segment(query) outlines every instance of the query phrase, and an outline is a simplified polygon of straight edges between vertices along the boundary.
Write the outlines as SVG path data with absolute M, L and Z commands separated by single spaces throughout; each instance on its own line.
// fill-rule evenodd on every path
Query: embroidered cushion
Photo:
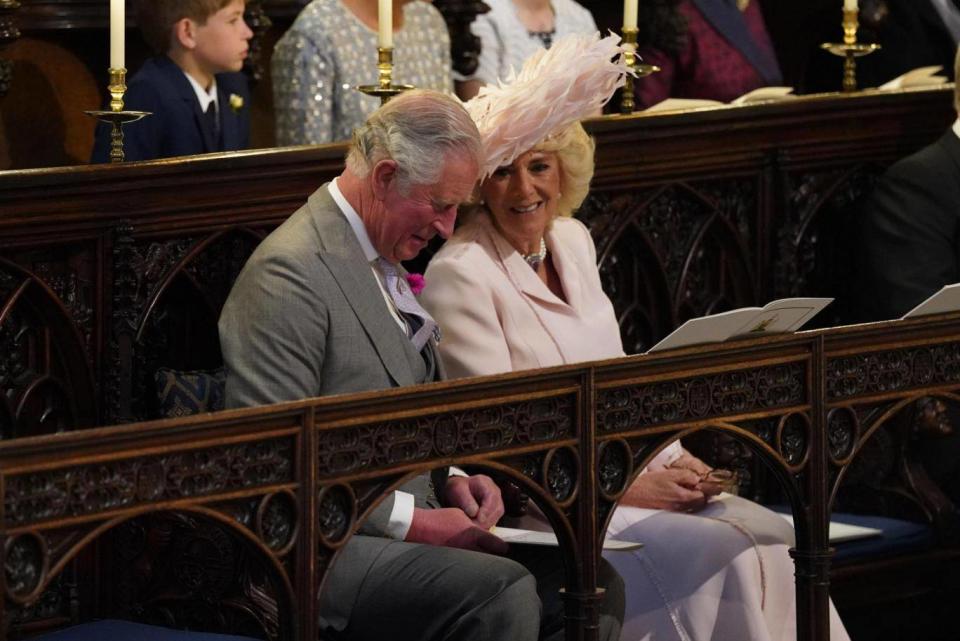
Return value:
M 225 369 L 221 367 L 213 370 L 180 371 L 167 368 L 159 368 L 155 375 L 159 416 L 163 418 L 173 418 L 220 410 L 224 409 Z

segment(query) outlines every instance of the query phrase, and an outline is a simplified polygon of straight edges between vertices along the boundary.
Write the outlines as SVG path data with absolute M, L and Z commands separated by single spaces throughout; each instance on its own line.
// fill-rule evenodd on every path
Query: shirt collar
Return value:
M 205 112 L 210 103 L 218 103 L 217 98 L 217 90 L 216 77 L 214 77 L 209 91 L 205 90 L 196 79 L 184 71 L 184 74 L 190 83 L 195 92 L 201 108 L 201 111 Z
M 952 129 L 955 135 L 959 138 L 960 138 L 960 118 L 958 118 L 954 123 L 952 127 Z
M 347 220 L 357 239 L 368 262 L 374 262 L 380 257 L 379 253 L 373 246 L 363 222 L 359 215 L 343 195 L 338 187 L 336 177 L 331 182 L 328 189 L 335 202 Z

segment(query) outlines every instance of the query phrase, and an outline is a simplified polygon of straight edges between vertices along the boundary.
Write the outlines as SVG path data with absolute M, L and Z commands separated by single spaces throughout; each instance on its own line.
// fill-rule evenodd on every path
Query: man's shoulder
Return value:
M 156 56 L 146 60 L 137 72 L 132 75 L 129 81 L 125 97 L 127 101 L 138 99 L 146 99 L 157 102 L 171 102 L 179 96 L 178 88 L 174 79 L 173 72 L 182 73 L 175 63 L 162 56 Z
M 930 183 L 935 182 L 945 173 L 958 173 L 960 166 L 956 163 L 960 162 L 960 140 L 953 131 L 949 130 L 940 139 L 891 165 L 885 174 L 886 179 L 908 179 L 922 183 Z

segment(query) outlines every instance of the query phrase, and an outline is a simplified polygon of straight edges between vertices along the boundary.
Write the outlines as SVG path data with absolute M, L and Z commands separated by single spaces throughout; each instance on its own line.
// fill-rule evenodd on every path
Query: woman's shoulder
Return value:
M 584 20 L 588 19 L 591 24 L 595 23 L 592 13 L 585 7 L 574 0 L 552 0 L 557 14 L 567 14 Z
M 583 222 L 573 217 L 566 216 L 554 219 L 552 226 L 552 232 L 566 244 L 578 247 L 588 244 L 593 244 L 593 240 L 587 227 Z
M 472 265 L 489 260 L 489 255 L 485 247 L 487 234 L 481 214 L 476 214 L 459 227 L 430 261 L 430 265 L 445 263 L 455 266 Z

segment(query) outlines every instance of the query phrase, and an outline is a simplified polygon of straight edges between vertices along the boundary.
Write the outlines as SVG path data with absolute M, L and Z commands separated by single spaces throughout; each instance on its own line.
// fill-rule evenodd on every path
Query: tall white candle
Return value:
M 378 9 L 379 33 L 378 42 L 378 46 L 382 48 L 393 48 L 392 0 L 379 0 Z
M 623 23 L 623 27 L 629 29 L 633 29 L 637 28 L 638 0 L 624 0 Z
M 858 0 L 844 0 L 844 11 L 858 11 Z
M 125 67 L 125 57 L 124 53 L 125 45 L 125 0 L 110 0 L 110 68 L 119 69 Z

